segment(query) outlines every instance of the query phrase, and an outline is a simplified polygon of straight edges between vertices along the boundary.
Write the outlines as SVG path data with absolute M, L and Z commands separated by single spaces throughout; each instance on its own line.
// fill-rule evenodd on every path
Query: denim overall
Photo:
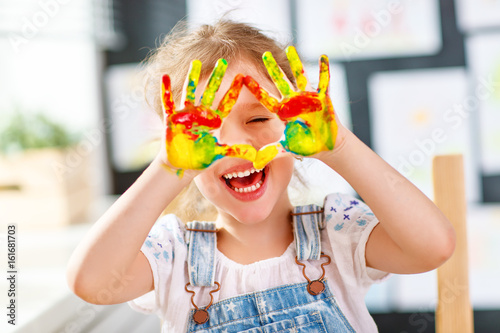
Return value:
M 192 302 L 194 309 L 190 311 L 187 328 L 187 332 L 211 333 L 220 332 L 224 333 L 239 332 L 252 333 L 263 332 L 267 333 L 276 332 L 284 333 L 329 332 L 355 332 L 339 308 L 335 299 L 326 282 L 322 278 L 318 279 L 324 283 L 319 292 L 310 292 L 307 287 L 313 283 L 321 285 L 317 280 L 308 284 L 309 279 L 304 275 L 304 283 L 292 284 L 250 293 L 228 298 L 207 306 L 203 309 L 199 308 Z M 188 266 L 190 283 L 186 284 L 186 291 L 193 293 L 191 286 L 210 287 L 213 293 L 220 289 L 219 283 L 214 281 L 216 240 L 215 223 L 211 222 L 198 222 L 194 221 L 187 224 L 189 246 L 188 259 Z M 320 207 L 313 205 L 295 207 L 293 217 L 293 226 L 297 257 L 296 262 L 300 265 L 299 261 L 306 261 L 319 260 L 322 255 L 321 250 L 320 229 L 324 228 L 323 212 Z M 225 281 L 219 281 L 222 285 Z

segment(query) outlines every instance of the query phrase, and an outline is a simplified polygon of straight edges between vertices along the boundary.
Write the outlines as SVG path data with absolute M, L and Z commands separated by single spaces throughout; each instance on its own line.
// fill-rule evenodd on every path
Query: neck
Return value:
M 249 264 L 258 261 L 263 260 L 282 255 L 293 240 L 292 223 L 292 218 L 290 214 L 294 208 L 289 201 L 288 197 L 285 195 L 275 207 L 269 216 L 263 220 L 255 223 L 245 224 L 240 222 L 230 215 L 220 211 L 217 220 L 217 225 L 222 227 L 217 236 L 217 247 L 225 256 L 232 260 L 241 264 Z

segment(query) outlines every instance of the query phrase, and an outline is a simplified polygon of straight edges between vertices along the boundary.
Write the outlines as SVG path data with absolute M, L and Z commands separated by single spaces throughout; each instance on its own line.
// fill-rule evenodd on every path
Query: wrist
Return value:
M 314 157 L 332 167 L 340 163 L 348 161 L 350 156 L 354 153 L 355 146 L 360 143 L 363 143 L 350 131 L 345 129 L 340 133 L 338 134 L 334 149 L 328 151 L 324 151 L 317 154 Z
M 161 157 L 157 156 L 151 163 L 148 168 L 151 168 L 155 174 L 163 180 L 170 183 L 174 182 L 178 182 L 185 186 L 189 184 L 197 174 L 196 170 L 185 170 L 173 167 L 169 163 L 165 163 Z

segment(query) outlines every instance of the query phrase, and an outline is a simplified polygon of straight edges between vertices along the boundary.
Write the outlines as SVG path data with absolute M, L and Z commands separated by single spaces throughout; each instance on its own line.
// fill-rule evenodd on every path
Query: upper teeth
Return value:
M 248 169 L 248 170 L 236 172 L 225 174 L 223 176 L 224 178 L 229 179 L 235 178 L 240 177 L 238 178 L 246 177 L 255 172 L 260 172 L 264 169 L 256 169 L 252 167 L 253 168 Z

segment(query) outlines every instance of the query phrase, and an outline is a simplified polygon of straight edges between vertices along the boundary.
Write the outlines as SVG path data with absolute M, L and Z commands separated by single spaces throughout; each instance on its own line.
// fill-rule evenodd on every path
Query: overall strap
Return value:
M 321 255 L 321 246 L 320 229 L 324 229 L 324 217 L 323 210 L 321 207 L 314 205 L 308 205 L 304 206 L 299 206 L 294 208 L 294 212 L 292 213 L 294 234 L 296 245 L 297 260 L 319 260 Z
M 214 286 L 215 266 L 216 238 L 216 226 L 215 222 L 202 222 L 194 221 L 192 222 L 188 222 L 186 228 L 186 238 L 188 245 L 188 271 L 190 284 L 194 286 L 205 287 Z

